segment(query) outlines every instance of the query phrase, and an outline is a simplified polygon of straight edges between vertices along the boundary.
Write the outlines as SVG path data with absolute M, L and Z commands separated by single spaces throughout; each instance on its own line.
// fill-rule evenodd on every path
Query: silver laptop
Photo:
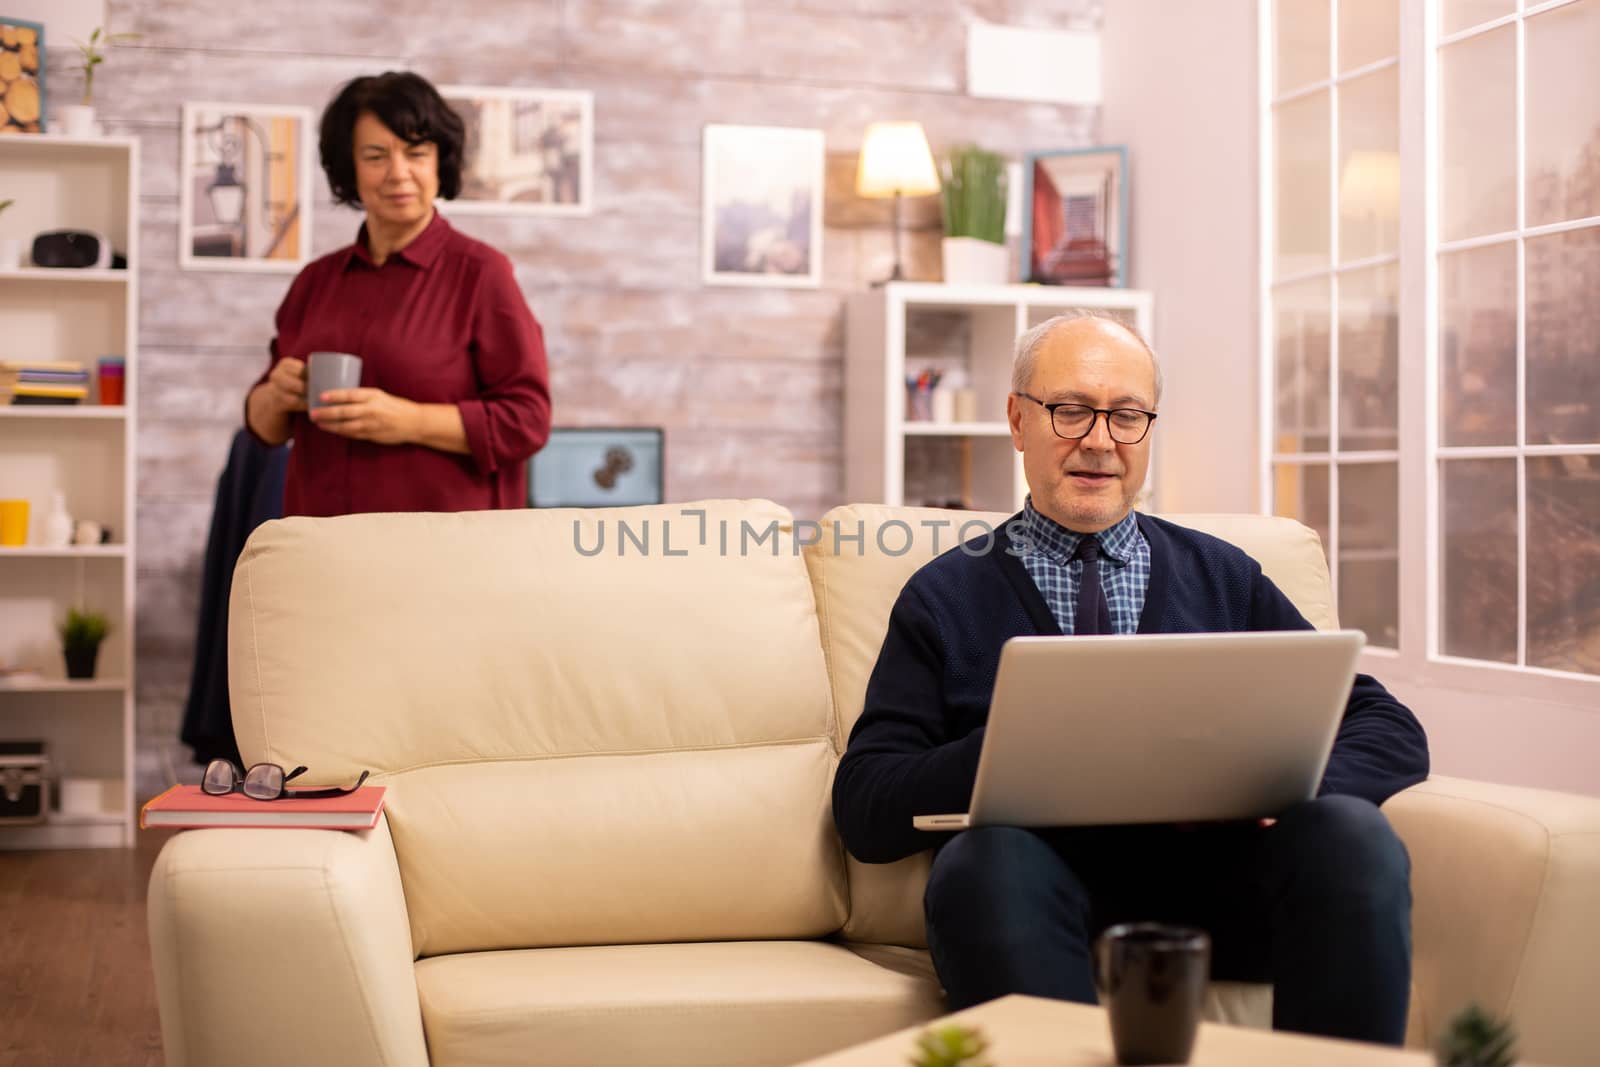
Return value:
M 1015 637 L 1003 646 L 969 813 L 917 815 L 913 825 L 922 830 L 957 830 L 986 825 L 1033 827 L 1205 821 L 1272 816 L 1316 794 L 1349 696 L 1364 635 L 1358 630 L 1161 635 Z

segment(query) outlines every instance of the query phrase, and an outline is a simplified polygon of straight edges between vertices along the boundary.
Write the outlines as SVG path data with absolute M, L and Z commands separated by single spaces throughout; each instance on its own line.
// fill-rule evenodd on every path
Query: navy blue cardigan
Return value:
M 912 829 L 914 815 L 965 811 L 969 804 L 1002 644 L 1013 635 L 1058 635 L 1060 631 L 1047 605 L 1004 535 L 998 533 L 985 553 L 979 539 L 939 556 L 912 575 L 893 607 L 883 647 L 867 687 L 863 714 L 853 729 L 832 787 L 834 819 L 847 850 L 863 862 L 891 862 L 941 843 L 947 836 Z M 1151 573 L 1138 633 L 1177 633 L 1312 629 L 1310 624 L 1246 553 L 1218 538 L 1140 514 L 1138 523 L 1151 548 Z M 1428 776 L 1426 736 L 1413 714 L 1372 677 L 1358 673 L 1319 793 L 1349 794 L 1377 803 Z

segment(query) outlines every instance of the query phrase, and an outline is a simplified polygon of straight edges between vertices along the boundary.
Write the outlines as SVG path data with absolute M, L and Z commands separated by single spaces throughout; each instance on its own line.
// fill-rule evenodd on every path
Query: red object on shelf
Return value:
M 98 361 L 99 404 L 103 406 L 120 406 L 124 403 L 125 389 L 125 363 L 121 357 L 107 357 Z

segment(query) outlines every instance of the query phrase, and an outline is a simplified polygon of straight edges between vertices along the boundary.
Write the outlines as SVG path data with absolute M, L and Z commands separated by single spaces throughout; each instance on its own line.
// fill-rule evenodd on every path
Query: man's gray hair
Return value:
M 1164 384 L 1160 362 L 1152 348 L 1136 329 L 1115 316 L 1099 310 L 1076 309 L 1052 317 L 1027 330 L 1016 339 L 1011 388 L 1013 392 L 1025 392 L 1031 380 L 1039 351 L 1048 336 L 1057 329 L 1084 319 L 1096 319 L 1115 323 L 1127 331 L 1150 356 L 1155 376 L 1155 401 L 1158 406 Z

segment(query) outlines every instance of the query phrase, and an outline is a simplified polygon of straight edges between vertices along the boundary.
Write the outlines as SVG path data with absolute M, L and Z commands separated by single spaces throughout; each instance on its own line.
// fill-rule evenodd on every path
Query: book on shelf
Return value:
M 0 401 L 18 405 L 25 404 L 74 404 L 87 400 L 90 378 L 88 369 L 81 363 L 72 362 L 22 361 L 0 361 Z
M 25 370 L 34 371 L 78 373 L 87 374 L 87 366 L 80 361 L 19 360 L 18 359 L 0 360 L 0 374 L 11 373 L 19 373 Z
M 236 793 L 225 796 L 206 795 L 197 785 L 177 785 L 147 802 L 141 809 L 139 823 L 141 829 L 153 827 L 189 828 L 226 827 L 259 827 L 348 830 L 363 830 L 375 827 L 383 806 L 386 786 L 365 786 L 348 795 L 322 798 L 286 797 L 269 801 L 258 801 Z
M 35 390 L 20 386 L 10 397 L 10 405 L 15 406 L 38 405 L 65 405 L 69 406 L 81 404 L 87 397 L 87 390 Z

